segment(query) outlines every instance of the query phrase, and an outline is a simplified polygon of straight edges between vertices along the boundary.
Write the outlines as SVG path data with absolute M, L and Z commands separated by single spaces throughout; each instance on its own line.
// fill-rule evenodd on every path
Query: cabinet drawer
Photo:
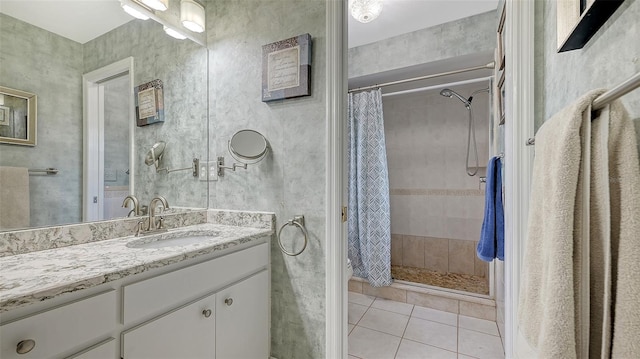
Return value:
M 4 359 L 15 358 L 50 358 L 78 347 L 86 346 L 104 336 L 114 329 L 117 320 L 116 307 L 116 293 L 114 290 L 77 301 L 18 320 L 0 326 L 0 358 Z M 17 354 L 18 342 L 32 340 L 35 344 L 32 350 L 25 354 Z
M 124 286 L 123 324 L 127 325 L 151 318 L 196 298 L 204 295 L 244 277 L 268 265 L 268 243 L 242 250 L 228 255 L 139 282 Z

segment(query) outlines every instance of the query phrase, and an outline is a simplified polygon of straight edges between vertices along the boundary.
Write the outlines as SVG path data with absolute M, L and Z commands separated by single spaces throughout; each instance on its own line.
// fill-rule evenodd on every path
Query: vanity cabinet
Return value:
M 269 273 L 269 244 L 265 242 L 224 255 L 165 267 L 160 271 L 150 271 L 117 280 L 92 289 L 95 294 L 89 295 L 80 290 L 70 294 L 71 301 L 55 307 L 35 305 L 33 311 L 24 307 L 26 314 L 0 325 L 0 358 L 59 358 L 73 359 L 201 358 L 238 359 L 269 358 L 269 320 L 270 316 Z M 25 346 L 31 348 L 26 353 L 18 354 L 25 351 Z

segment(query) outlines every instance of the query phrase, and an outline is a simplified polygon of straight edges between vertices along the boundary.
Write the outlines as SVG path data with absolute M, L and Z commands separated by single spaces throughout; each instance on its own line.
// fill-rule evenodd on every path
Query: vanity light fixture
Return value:
M 183 26 L 191 31 L 198 33 L 204 32 L 205 28 L 205 11 L 203 6 L 197 2 L 193 0 L 181 0 L 180 15 L 180 19 Z
M 163 26 L 163 28 L 166 34 L 172 37 L 177 39 L 182 40 L 186 39 L 186 36 L 185 36 L 171 27 Z
M 149 17 L 133 7 L 125 3 L 121 0 L 120 2 L 121 6 L 126 13 L 134 17 L 135 18 L 142 20 L 147 20 L 150 18 Z
M 349 10 L 353 18 L 362 23 L 367 23 L 377 18 L 380 14 L 382 10 L 383 4 L 383 0 L 349 0 Z
M 162 11 L 166 11 L 168 8 L 168 0 L 140 0 L 142 3 L 155 10 Z

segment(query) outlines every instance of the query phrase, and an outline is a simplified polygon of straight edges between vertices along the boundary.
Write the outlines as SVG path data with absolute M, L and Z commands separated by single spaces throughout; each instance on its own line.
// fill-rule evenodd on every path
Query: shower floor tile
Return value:
M 438 287 L 458 290 L 473 293 L 489 295 L 489 287 L 488 278 L 472 275 L 452 273 L 443 273 L 420 268 L 400 266 L 392 266 L 391 271 L 394 279 L 429 285 Z

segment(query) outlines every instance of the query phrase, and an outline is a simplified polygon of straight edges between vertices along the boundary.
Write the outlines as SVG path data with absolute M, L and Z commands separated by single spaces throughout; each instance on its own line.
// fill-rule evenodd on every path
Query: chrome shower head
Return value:
M 465 107 L 469 108 L 471 103 L 466 99 L 451 89 L 446 88 L 442 90 L 441 89 L 440 95 L 451 98 L 455 95 L 459 100 L 465 104 Z

